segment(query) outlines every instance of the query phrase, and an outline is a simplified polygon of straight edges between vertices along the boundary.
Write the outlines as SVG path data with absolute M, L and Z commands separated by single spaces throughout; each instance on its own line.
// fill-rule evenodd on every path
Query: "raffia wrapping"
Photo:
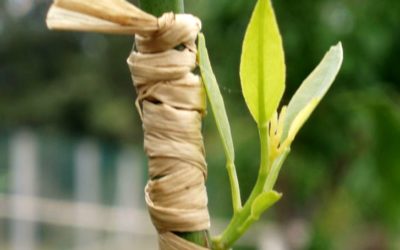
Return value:
M 196 67 L 196 51 L 195 40 L 201 28 L 200 20 L 191 15 L 167 13 L 158 18 L 142 11 L 124 0 L 56 0 L 50 8 L 47 18 L 47 25 L 51 29 L 96 32 L 135 35 L 135 49 L 127 59 L 138 95 L 136 103 L 142 118 L 144 131 L 144 146 L 149 159 L 149 172 L 150 178 L 145 189 L 145 197 L 152 220 L 159 233 L 159 245 L 161 250 L 188 250 L 205 249 L 179 237 L 172 232 L 187 232 L 205 230 L 209 228 L 210 224 L 205 186 L 206 172 L 203 141 L 201 133 L 201 120 L 205 110 L 204 91 L 199 77 L 190 72 Z M 179 50 L 173 48 L 183 44 L 183 49 Z

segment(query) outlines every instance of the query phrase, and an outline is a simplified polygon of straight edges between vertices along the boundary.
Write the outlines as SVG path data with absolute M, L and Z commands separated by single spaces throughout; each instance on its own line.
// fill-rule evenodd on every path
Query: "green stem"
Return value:
M 280 170 L 290 151 L 290 148 L 287 148 L 280 156 L 275 159 L 273 163 L 269 174 L 264 187 L 264 192 L 267 192 L 272 190 L 277 180 Z
M 269 142 L 268 127 L 266 124 L 265 126 L 259 127 L 260 145 L 260 158 L 261 158 L 260 162 L 260 166 L 257 180 L 255 185 L 251 193 L 249 198 L 246 202 L 246 204 L 249 203 L 251 208 L 251 205 L 258 195 L 262 193 L 264 189 L 265 183 L 269 173 L 270 167 L 271 159 L 269 159 L 269 150 L 268 152 Z
M 213 240 L 215 250 L 222 250 L 229 249 L 233 244 L 247 229 L 250 224 L 246 223 L 251 214 L 251 210 L 254 200 L 263 192 L 264 188 L 268 175 L 270 167 L 270 162 L 268 148 L 269 135 L 268 134 L 268 128 L 265 124 L 265 126 L 259 127 L 260 141 L 260 151 L 261 156 L 260 167 L 258 177 L 255 185 L 248 199 L 243 207 L 239 212 L 235 214 L 227 227 L 224 232 Z
M 213 245 L 215 250 L 225 250 L 230 248 L 236 240 L 240 238 L 251 225 L 258 219 L 258 215 L 254 216 L 252 213 L 252 209 L 256 199 L 263 193 L 272 191 L 281 168 L 291 148 L 288 148 L 276 155 L 270 155 L 268 151 L 269 143 L 268 126 L 261 126 L 259 129 L 261 145 L 261 159 L 258 177 L 255 185 L 250 196 L 241 210 L 236 214 L 235 214 L 224 232 L 213 240 Z
M 240 191 L 238 179 L 234 163 L 230 161 L 228 161 L 226 166 L 230 183 L 232 200 L 234 214 L 236 214 L 242 209 L 242 205 Z
M 158 17 L 159 16 L 166 12 L 183 13 L 184 11 L 184 4 L 183 0 L 139 0 L 140 6 L 143 10 Z M 175 232 L 176 234 L 185 239 L 198 245 L 211 249 L 211 242 L 208 230 L 202 230 L 204 231 L 188 232 Z

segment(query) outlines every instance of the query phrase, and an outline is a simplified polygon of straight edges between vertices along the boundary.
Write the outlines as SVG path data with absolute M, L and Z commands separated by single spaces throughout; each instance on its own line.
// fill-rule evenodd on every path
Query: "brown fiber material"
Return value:
M 159 245 L 162 250 L 197 250 L 205 249 L 181 238 L 171 232 L 189 232 L 209 229 L 210 225 L 205 184 L 207 174 L 201 126 L 201 119 L 205 112 L 205 94 L 199 76 L 192 73 L 196 66 L 196 52 L 195 40 L 201 28 L 200 20 L 191 15 L 167 13 L 158 18 L 142 11 L 124 0 L 56 0 L 50 8 L 47 18 L 47 25 L 51 29 L 109 33 L 135 35 L 135 49 L 128 58 L 128 63 L 138 95 L 136 103 L 142 118 L 144 131 L 144 146 L 149 159 L 149 172 L 150 178 L 145 189 L 145 197 L 152 220 L 159 233 Z M 177 50 L 173 48 L 183 45 L 183 49 Z

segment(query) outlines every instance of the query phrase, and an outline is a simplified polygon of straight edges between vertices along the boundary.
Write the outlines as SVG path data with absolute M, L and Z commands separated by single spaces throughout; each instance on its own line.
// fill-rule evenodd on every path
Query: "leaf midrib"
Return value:
M 265 75 L 264 77 L 265 72 L 264 67 L 265 69 L 264 50 L 265 50 L 264 43 L 264 36 L 265 22 L 266 18 L 263 18 L 262 18 L 261 24 L 259 26 L 258 45 L 259 49 L 258 64 L 258 99 L 259 110 L 258 114 L 259 126 L 263 126 L 265 122 L 266 124 L 265 109 L 266 105 L 265 104 L 265 90 L 266 92 Z M 262 0 L 258 3 L 261 4 L 259 12 L 263 13 L 263 17 L 265 16 L 265 0 Z

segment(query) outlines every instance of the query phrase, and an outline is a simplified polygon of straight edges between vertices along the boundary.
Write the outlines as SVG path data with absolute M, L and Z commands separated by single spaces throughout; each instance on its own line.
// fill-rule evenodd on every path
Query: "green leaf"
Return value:
M 199 34 L 198 41 L 198 55 L 199 65 L 203 82 L 205 86 L 206 91 L 214 117 L 222 142 L 227 160 L 227 164 L 226 165 L 229 177 L 231 187 L 233 207 L 235 213 L 237 213 L 242 207 L 239 184 L 234 163 L 234 149 L 231 131 L 226 111 L 223 99 L 215 76 L 212 69 L 209 58 L 205 42 L 204 34 Z
M 233 163 L 234 161 L 234 148 L 231 133 L 231 131 L 225 107 L 223 99 L 215 76 L 210 63 L 208 54 L 205 42 L 204 34 L 199 34 L 198 41 L 198 49 L 199 65 L 202 77 L 210 104 L 216 123 L 223 145 L 227 159 L 227 161 Z
M 289 103 L 287 108 L 281 141 L 284 142 L 288 137 L 291 142 L 301 127 L 313 111 L 319 102 L 324 96 L 329 89 L 338 73 L 343 61 L 343 51 L 341 43 L 339 43 L 335 46 L 331 47 L 317 67 L 313 71 L 304 81 L 300 87 L 296 92 Z
M 243 94 L 248 107 L 253 117 L 260 127 L 265 125 L 277 108 L 283 94 L 285 86 L 285 70 L 284 53 L 281 36 L 278 27 L 272 5 L 270 0 L 258 0 L 254 10 L 244 38 L 241 58 L 240 71 L 241 82 Z
M 242 224 L 236 229 L 239 234 L 243 234 L 250 226 L 252 224 L 259 219 L 263 212 L 264 212 L 279 200 L 282 196 L 283 195 L 273 190 L 269 190 L 271 191 L 264 192 L 258 195 L 254 200 L 251 205 L 251 209 L 250 214 Z
M 262 213 L 269 208 L 279 200 L 282 196 L 283 195 L 273 190 L 270 191 L 261 193 L 254 201 L 251 208 L 251 216 L 252 220 L 258 220 Z

